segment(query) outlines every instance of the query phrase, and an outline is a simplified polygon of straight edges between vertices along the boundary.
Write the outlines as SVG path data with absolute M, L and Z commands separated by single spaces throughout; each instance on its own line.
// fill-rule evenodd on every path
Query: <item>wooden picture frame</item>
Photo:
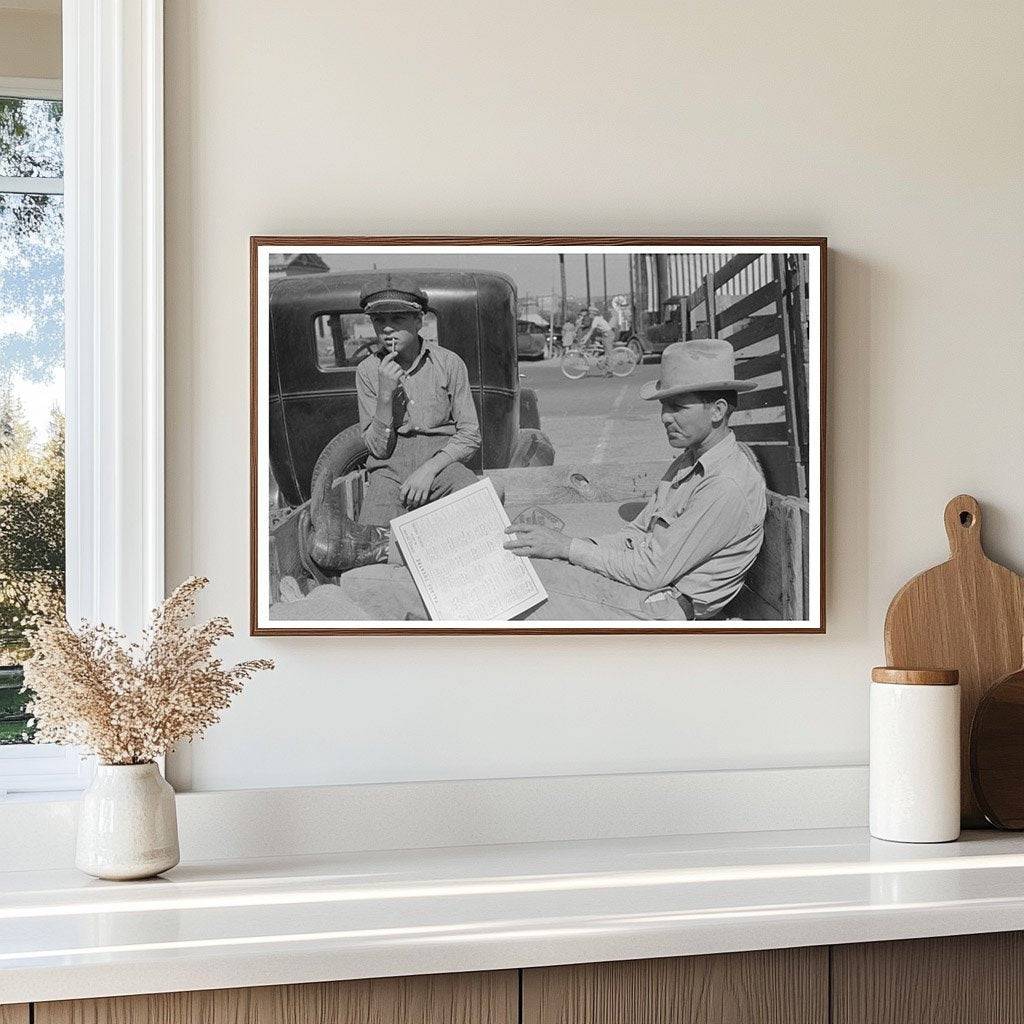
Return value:
M 250 240 L 250 629 L 254 636 L 604 634 L 825 633 L 825 511 L 827 240 L 819 237 L 253 236 Z M 749 608 L 753 618 L 460 622 L 429 621 L 412 611 L 407 619 L 289 619 L 281 585 L 297 608 L 305 609 L 347 577 L 330 578 L 311 598 L 317 567 L 285 537 L 281 522 L 309 521 L 311 462 L 324 441 L 313 433 L 354 426 L 353 360 L 345 365 L 347 318 L 359 316 L 350 279 L 373 272 L 416 277 L 408 262 L 415 257 L 421 267 L 436 265 L 451 276 L 489 278 L 503 258 L 535 279 L 533 258 L 587 268 L 587 300 L 601 290 L 601 270 L 613 262 L 613 291 L 620 291 L 627 267 L 631 338 L 641 348 L 638 377 L 657 378 L 659 353 L 668 342 L 720 337 L 732 342 L 738 377 L 758 382 L 728 424 L 753 456 L 767 487 L 764 541 L 738 592 L 718 615 Z M 673 451 L 659 449 L 639 403 L 625 418 L 616 406 L 616 431 L 644 431 L 642 450 L 622 463 L 638 492 L 626 500 L 620 473 L 600 458 L 596 498 L 618 506 L 624 523 L 658 480 L 640 464 L 671 463 Z M 574 475 L 554 451 L 555 464 L 528 478 L 529 468 L 502 469 L 487 446 L 488 417 L 500 419 L 483 376 L 483 357 L 470 376 L 483 430 L 483 472 L 512 486 L 514 513 L 527 491 L 545 494 Z M 539 403 L 512 392 L 517 423 L 540 413 L 540 428 L 564 392 L 567 408 L 583 391 L 570 392 L 549 363 L 518 364 L 524 336 L 496 341 L 493 326 L 485 344 L 538 385 Z M 518 287 L 512 297 L 518 327 L 547 320 L 546 353 L 555 337 L 554 326 L 567 307 L 565 278 L 538 300 L 538 314 L 526 313 Z M 356 473 L 316 486 L 354 513 L 361 493 Z M 579 449 L 582 416 L 554 409 L 558 437 Z M 317 403 L 347 388 L 347 413 L 324 412 Z M 270 277 L 305 279 L 274 287 L 275 325 L 274 348 L 271 352 Z M 303 360 L 315 362 L 312 387 L 300 372 Z M 290 573 L 299 563 L 314 574 L 299 581 Z M 629 408 L 634 392 L 619 391 L 618 406 Z M 344 284 L 346 299 L 331 298 L 334 282 Z M 440 321 L 441 347 L 454 336 Z M 600 394 L 590 377 L 578 384 Z M 272 457 L 285 484 L 278 482 L 270 464 Z M 593 283 L 589 263 L 596 257 Z

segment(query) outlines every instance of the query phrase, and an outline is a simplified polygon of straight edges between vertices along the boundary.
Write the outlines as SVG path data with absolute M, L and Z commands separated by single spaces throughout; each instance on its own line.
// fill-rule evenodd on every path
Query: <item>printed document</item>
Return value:
M 489 477 L 478 483 L 390 521 L 392 530 L 432 621 L 506 621 L 530 610 L 548 597 L 529 559 L 515 555 L 503 547 L 509 520 Z

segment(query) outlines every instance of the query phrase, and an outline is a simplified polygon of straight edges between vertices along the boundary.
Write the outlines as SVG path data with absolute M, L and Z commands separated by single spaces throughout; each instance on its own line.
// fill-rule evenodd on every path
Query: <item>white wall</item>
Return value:
M 248 235 L 258 233 L 826 234 L 832 246 L 829 305 L 828 632 L 824 637 L 402 638 L 236 640 L 231 656 L 273 656 L 279 669 L 254 683 L 191 756 L 195 788 L 750 766 L 862 763 L 866 758 L 866 683 L 871 665 L 881 662 L 881 624 L 890 595 L 910 574 L 946 557 L 943 504 L 961 490 L 983 501 L 989 552 L 1019 569 L 1024 565 L 1022 445 L 1024 170 L 1024 8 L 1018 2 L 792 2 L 551 3 L 450 0 L 442 4 L 256 0 L 167 0 L 168 583 L 198 571 L 214 580 L 203 610 L 226 612 L 244 634 L 247 619 Z

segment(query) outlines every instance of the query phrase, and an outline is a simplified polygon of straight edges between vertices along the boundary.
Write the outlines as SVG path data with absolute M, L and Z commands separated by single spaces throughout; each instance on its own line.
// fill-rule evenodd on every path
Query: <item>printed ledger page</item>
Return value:
M 518 557 L 503 547 L 509 521 L 489 478 L 391 521 L 394 535 L 432 620 L 491 621 L 509 620 L 541 603 L 548 597 L 528 558 Z

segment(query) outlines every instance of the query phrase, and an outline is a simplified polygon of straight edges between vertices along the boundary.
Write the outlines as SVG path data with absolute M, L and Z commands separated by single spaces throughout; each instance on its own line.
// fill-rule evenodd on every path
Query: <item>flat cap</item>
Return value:
M 426 310 L 428 302 L 426 294 L 411 278 L 394 275 L 390 273 L 381 273 L 368 279 L 360 291 L 359 305 L 366 313 L 411 312 L 422 312 Z

